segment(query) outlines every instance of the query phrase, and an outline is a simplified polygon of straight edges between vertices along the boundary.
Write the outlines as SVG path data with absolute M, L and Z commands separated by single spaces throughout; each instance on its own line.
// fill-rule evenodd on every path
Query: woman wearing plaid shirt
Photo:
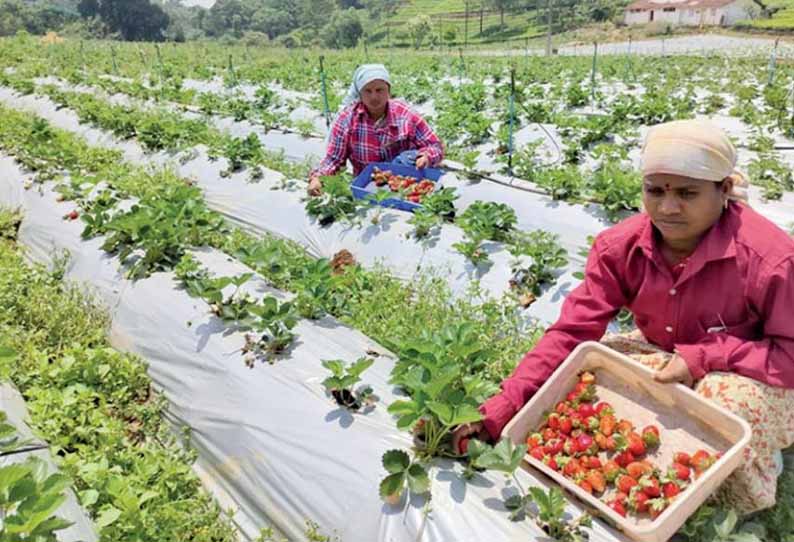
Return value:
M 322 190 L 321 177 L 334 175 L 350 160 L 355 176 L 370 162 L 392 162 L 414 166 L 421 169 L 438 165 L 443 160 L 443 146 L 425 120 L 402 101 L 391 99 L 389 73 L 383 65 L 361 65 L 355 72 L 348 96 L 343 103 L 344 107 L 332 126 L 326 156 L 310 174 L 308 191 L 310 195 L 318 195 Z

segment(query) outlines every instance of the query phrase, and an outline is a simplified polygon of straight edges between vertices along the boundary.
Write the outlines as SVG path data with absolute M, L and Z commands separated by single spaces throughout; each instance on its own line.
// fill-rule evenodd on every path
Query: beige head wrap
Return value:
M 642 151 L 641 166 L 643 176 L 661 173 L 683 176 L 696 179 L 718 182 L 730 177 L 735 185 L 729 199 L 747 202 L 748 179 L 736 168 L 737 157 L 735 148 L 723 130 L 710 122 L 698 120 L 685 120 L 665 123 L 650 128 Z

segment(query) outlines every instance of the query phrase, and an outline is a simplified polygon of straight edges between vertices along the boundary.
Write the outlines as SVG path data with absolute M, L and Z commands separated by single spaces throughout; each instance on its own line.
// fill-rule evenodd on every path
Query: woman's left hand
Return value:
M 666 383 L 671 382 L 678 382 L 682 383 L 688 387 L 692 387 L 694 380 L 685 361 L 676 353 L 670 360 L 665 367 L 654 374 L 654 379 L 660 382 Z
M 425 154 L 419 153 L 416 159 L 416 168 L 419 169 L 423 169 L 429 166 L 429 159 Z

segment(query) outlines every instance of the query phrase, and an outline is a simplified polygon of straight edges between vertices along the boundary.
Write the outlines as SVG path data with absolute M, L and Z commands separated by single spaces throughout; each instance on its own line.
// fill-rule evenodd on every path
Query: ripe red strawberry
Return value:
M 643 429 L 641 434 L 644 444 L 648 447 L 653 447 L 658 446 L 660 440 L 660 436 L 659 431 L 657 427 L 653 425 L 649 425 Z
M 607 438 L 604 434 L 600 432 L 596 432 L 593 436 L 593 438 L 600 450 L 607 450 Z
M 586 434 L 581 434 L 577 439 L 577 450 L 580 454 L 591 455 L 597 452 L 597 446 L 592 437 Z
M 649 475 L 645 475 L 639 480 L 639 484 L 643 492 L 651 498 L 655 498 L 661 496 L 661 487 L 659 481 L 656 477 Z
M 533 433 L 527 437 L 527 441 L 526 442 L 527 446 L 531 449 L 535 447 L 543 444 L 543 439 L 541 433 Z
M 544 451 L 549 455 L 555 456 L 563 451 L 563 440 L 559 438 L 555 438 L 548 441 L 544 446 Z
M 630 451 L 626 450 L 617 454 L 614 458 L 615 462 L 621 467 L 626 468 L 631 462 L 635 461 L 635 457 Z
M 556 404 L 555 408 L 555 412 L 559 414 L 567 414 L 570 408 L 568 404 L 565 401 L 561 401 Z
M 548 427 L 556 431 L 559 431 L 560 425 L 560 415 L 556 413 L 551 413 L 547 418 L 546 422 Z
M 642 438 L 639 434 L 633 432 L 629 434 L 627 441 L 627 449 L 636 457 L 643 456 L 646 452 L 646 446 Z
M 554 430 L 550 428 L 546 427 L 542 432 L 542 437 L 544 442 L 546 442 L 550 440 L 558 437 L 558 433 Z
M 578 394 L 574 391 L 570 391 L 566 396 L 566 401 L 570 403 L 576 402 L 578 398 Z
M 626 503 L 628 500 L 629 496 L 625 493 L 618 491 L 614 496 L 614 500 L 618 501 L 622 503 Z
M 603 473 L 599 470 L 595 469 L 590 469 L 587 473 L 585 478 L 595 492 L 600 493 L 604 491 L 606 487 L 606 479 Z
M 591 417 L 595 415 L 595 410 L 592 404 L 587 402 L 585 402 L 580 404 L 577 410 L 579 414 L 582 418 L 587 418 Z
M 604 474 L 606 479 L 610 482 L 614 482 L 620 473 L 620 466 L 613 460 L 607 460 L 601 469 Z
M 618 421 L 616 428 L 619 433 L 627 437 L 631 433 L 634 431 L 634 427 L 632 423 L 626 419 L 622 419 Z
M 625 467 L 628 475 L 636 479 L 638 479 L 644 475 L 649 473 L 654 469 L 648 462 L 644 461 L 633 461 Z
M 676 496 L 680 493 L 681 489 L 676 483 L 670 482 L 666 482 L 662 487 L 663 494 L 666 499 L 671 499 Z
M 637 491 L 632 494 L 629 498 L 629 503 L 632 509 L 639 513 L 644 513 L 648 511 L 648 504 L 649 497 L 645 493 Z
M 629 476 L 624 474 L 619 476 L 616 481 L 616 485 L 619 491 L 628 494 L 630 494 L 632 488 L 638 485 L 637 480 Z
M 572 412 L 569 417 L 572 423 L 572 427 L 575 429 L 581 429 L 583 426 L 583 418 L 577 413 L 579 412 Z
M 610 415 L 614 415 L 614 410 L 610 404 L 603 401 L 598 403 L 594 406 L 597 416 L 601 417 L 608 414 Z
M 556 462 L 555 458 L 554 458 L 550 456 L 545 456 L 543 460 L 543 463 L 553 470 L 556 471 L 558 470 L 558 466 Z
M 591 416 L 583 419 L 583 426 L 585 430 L 590 432 L 594 432 L 599 430 L 600 424 L 599 419 L 595 416 Z
M 687 453 L 681 452 L 676 452 L 673 456 L 673 462 L 686 466 L 690 466 L 690 457 Z
M 468 449 L 468 447 L 470 439 L 466 437 L 465 437 L 459 441 L 459 451 L 461 455 L 467 455 Z
M 64 216 L 63 218 L 67 220 L 75 220 L 79 217 L 79 213 L 77 210 L 73 210 L 65 215 Z
M 409 194 L 407 199 L 411 202 L 417 204 L 421 203 L 421 196 L 418 194 Z
M 567 435 L 569 435 L 573 429 L 573 424 L 571 418 L 567 417 L 560 417 L 560 433 Z
M 534 458 L 542 462 L 545 456 L 546 455 L 542 446 L 536 446 L 530 450 L 530 455 Z
M 684 481 L 688 481 L 691 473 L 689 467 L 679 463 L 673 463 L 668 472 L 668 477 L 671 479 L 675 479 Z
M 614 433 L 616 426 L 616 421 L 613 415 L 609 414 L 604 414 L 601 418 L 599 424 L 599 429 L 605 436 L 609 437 Z
M 620 500 L 613 499 L 607 503 L 609 507 L 619 515 L 626 518 L 626 510 L 624 504 Z

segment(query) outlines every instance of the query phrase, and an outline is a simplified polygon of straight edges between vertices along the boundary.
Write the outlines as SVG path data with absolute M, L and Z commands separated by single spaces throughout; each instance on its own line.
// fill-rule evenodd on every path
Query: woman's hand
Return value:
M 654 379 L 660 382 L 666 383 L 673 382 L 678 382 L 682 383 L 688 387 L 692 387 L 694 380 L 685 361 L 676 353 L 663 369 L 657 371 L 654 375 Z
M 423 169 L 429 166 L 430 161 L 428 157 L 423 153 L 419 153 L 417 156 L 415 165 L 417 169 Z
M 319 176 L 313 175 L 309 177 L 308 194 L 311 196 L 319 196 L 322 191 L 322 183 Z
M 484 442 L 488 440 L 489 436 L 482 422 L 477 422 L 458 426 L 452 433 L 452 448 L 454 453 L 461 454 L 465 454 L 466 450 L 461 448 L 461 444 L 465 442 L 467 443 L 470 438 L 476 438 Z

